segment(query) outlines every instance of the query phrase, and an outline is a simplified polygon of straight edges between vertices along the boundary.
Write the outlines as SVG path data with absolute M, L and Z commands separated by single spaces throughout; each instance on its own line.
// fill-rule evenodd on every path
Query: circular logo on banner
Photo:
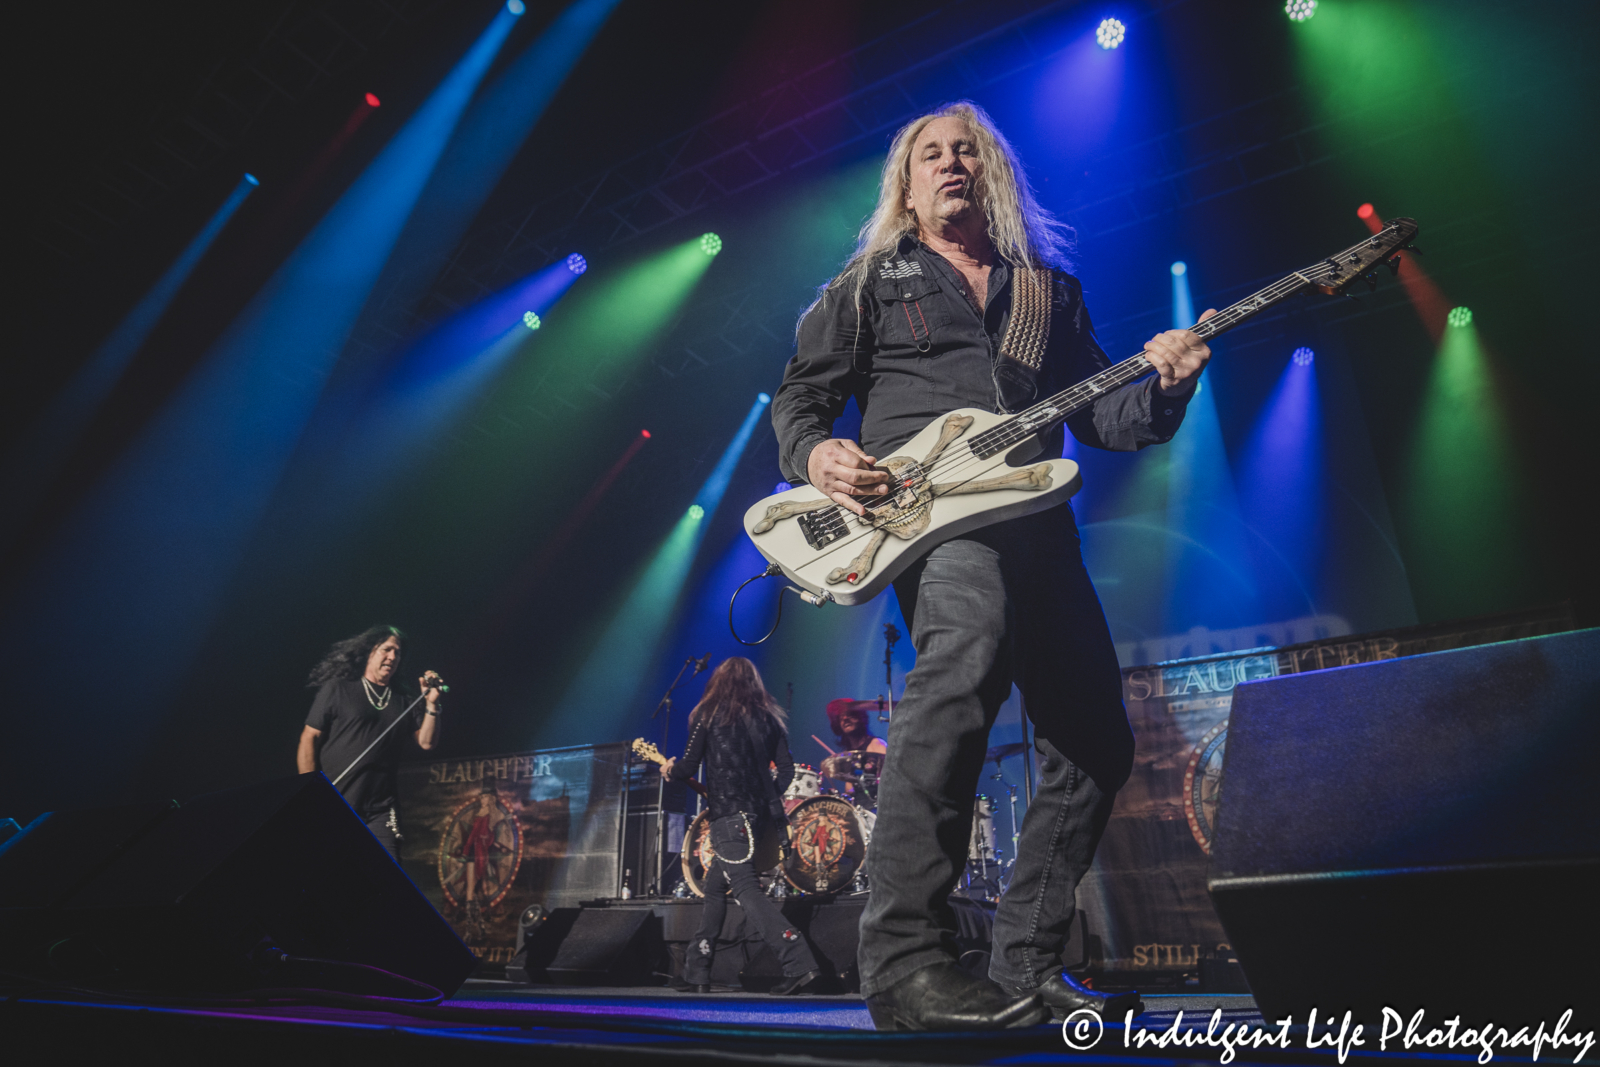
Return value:
M 1204 852 L 1210 854 L 1215 825 L 1215 818 L 1220 787 L 1221 773 L 1228 723 L 1224 721 L 1206 733 L 1192 751 L 1184 776 L 1183 795 L 1185 813 L 1193 836 Z
M 521 857 L 521 833 L 516 812 L 489 785 L 483 791 L 455 808 L 447 818 L 439 846 L 437 859 L 440 884 L 450 905 L 475 911 L 487 910 L 500 902 L 511 888 Z

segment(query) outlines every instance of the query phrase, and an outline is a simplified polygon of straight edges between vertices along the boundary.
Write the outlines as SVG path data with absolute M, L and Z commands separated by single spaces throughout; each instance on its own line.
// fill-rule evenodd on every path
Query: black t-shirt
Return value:
M 413 698 L 392 685 L 390 702 L 381 712 L 373 707 L 359 678 L 328 681 L 318 691 L 305 724 L 321 732 L 320 767 L 331 781 L 339 775 L 400 715 Z M 411 714 L 412 723 L 399 725 L 337 786 L 351 807 L 365 819 L 384 812 L 396 803 L 396 766 L 401 756 L 415 746 L 413 732 L 421 726 L 427 705 L 420 702 Z

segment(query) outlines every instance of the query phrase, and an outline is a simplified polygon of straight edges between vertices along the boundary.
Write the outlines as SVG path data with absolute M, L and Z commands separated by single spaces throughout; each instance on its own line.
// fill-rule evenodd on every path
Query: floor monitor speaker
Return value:
M 584 907 L 580 912 L 545 970 L 552 984 L 573 985 L 635 985 L 650 984 L 661 942 L 659 932 L 659 921 L 648 908 Z M 652 923 L 658 927 L 653 938 L 646 926 Z
M 184 805 L 154 804 L 47 813 L 0 847 L 0 959 L 3 968 L 88 984 L 209 990 L 291 982 L 263 970 L 258 947 L 266 942 L 291 955 L 363 964 L 406 976 L 451 994 L 474 969 L 478 961 L 321 774 L 311 773 L 196 797 Z
M 1377 1028 L 1385 1006 L 1408 1018 L 1420 1007 L 1437 1024 L 1459 1014 L 1464 1024 L 1550 1021 L 1593 992 L 1592 968 L 1600 953 L 1600 928 L 1590 913 L 1600 894 L 1600 805 L 1595 804 L 1594 760 L 1600 741 L 1600 630 L 1587 630 L 1267 679 L 1238 686 L 1230 714 L 1208 890 L 1257 1001 L 1270 1020 L 1353 1010 L 1356 1018 Z

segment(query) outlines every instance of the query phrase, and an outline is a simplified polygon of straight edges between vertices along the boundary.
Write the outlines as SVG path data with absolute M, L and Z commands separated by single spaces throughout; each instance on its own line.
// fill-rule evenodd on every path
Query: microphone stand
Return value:
M 661 896 L 665 865 L 664 861 L 666 840 L 665 792 L 666 778 L 658 770 L 657 827 L 657 835 L 654 880 L 651 890 L 651 896 Z M 702 671 L 709 660 L 708 656 L 699 659 L 688 657 L 652 713 L 652 720 L 661 715 L 663 723 L 661 750 L 665 756 L 669 737 L 672 706 L 671 694 L 680 686 L 683 673 L 692 665 L 696 668 L 692 677 Z
M 425 699 L 426 691 L 416 697 L 394 721 L 390 723 L 376 739 L 345 768 L 331 783 L 335 787 L 371 752 L 377 747 L 400 722 L 408 718 L 418 703 Z

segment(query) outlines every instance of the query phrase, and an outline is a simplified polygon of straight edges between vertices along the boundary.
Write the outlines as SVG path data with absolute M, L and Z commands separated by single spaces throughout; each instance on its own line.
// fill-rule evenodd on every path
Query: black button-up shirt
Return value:
M 799 323 L 797 350 L 771 405 L 783 475 L 793 483 L 807 482 L 807 461 L 814 446 L 831 437 L 833 424 L 853 395 L 863 416 L 859 443 L 869 455 L 885 459 L 930 422 L 953 409 L 967 406 L 1013 414 L 1111 365 L 1095 338 L 1078 279 L 1062 271 L 1053 272 L 1050 334 L 1042 364 L 1037 372 L 999 353 L 1010 317 L 1013 269 L 1002 259 L 990 271 L 986 309 L 982 314 L 965 298 L 957 270 L 939 254 L 908 236 L 889 260 L 873 264 L 858 307 L 849 287 L 833 283 Z M 1166 398 L 1157 391 L 1158 378 L 1154 376 L 1107 393 L 1066 421 L 1076 438 L 1085 445 L 1128 452 L 1170 440 L 1181 423 L 1190 395 Z M 1063 436 L 1059 428 L 1043 443 L 1048 455 L 1061 455 Z

